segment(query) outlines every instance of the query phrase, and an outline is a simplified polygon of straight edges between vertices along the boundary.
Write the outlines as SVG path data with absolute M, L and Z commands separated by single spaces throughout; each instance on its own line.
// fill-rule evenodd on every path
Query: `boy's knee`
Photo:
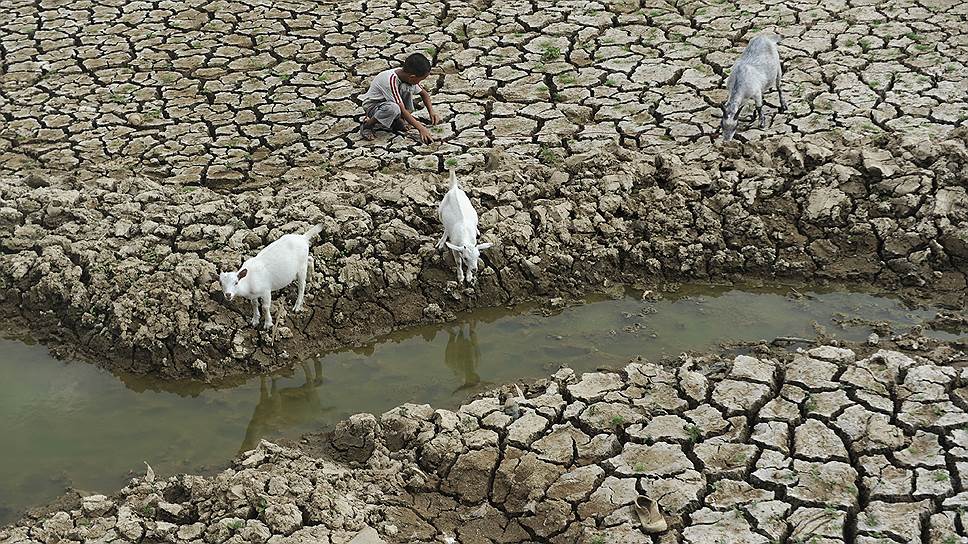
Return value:
M 399 117 L 402 113 L 399 105 L 393 102 L 389 102 L 384 105 L 385 112 L 388 116 L 392 115 L 394 117 Z

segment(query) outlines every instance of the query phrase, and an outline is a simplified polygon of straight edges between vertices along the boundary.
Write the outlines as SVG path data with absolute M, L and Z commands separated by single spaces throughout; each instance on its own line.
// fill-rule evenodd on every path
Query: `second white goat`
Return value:
M 760 128 L 765 128 L 766 124 L 763 112 L 763 94 L 775 86 L 779 95 L 780 111 L 786 111 L 787 105 L 780 86 L 782 71 L 777 45 L 781 38 L 777 35 L 765 34 L 754 37 L 734 65 L 727 80 L 728 99 L 723 108 L 723 117 L 721 125 L 724 141 L 730 141 L 736 132 L 741 111 L 745 101 L 750 98 L 754 100 Z
M 302 307 L 308 271 L 313 267 L 313 260 L 309 253 L 310 241 L 322 231 L 322 225 L 311 227 L 305 234 L 286 234 L 268 245 L 254 257 L 245 261 L 237 272 L 222 272 L 219 277 L 223 292 L 227 300 L 232 301 L 236 295 L 251 300 L 253 308 L 252 326 L 257 326 L 260 320 L 260 302 L 265 315 L 264 329 L 271 329 L 273 323 L 271 315 L 271 293 L 287 286 L 297 279 L 299 280 L 297 299 L 293 311 L 298 313 Z
M 465 282 L 464 264 L 467 268 L 466 277 L 467 282 L 472 282 L 477 269 L 480 256 L 480 251 L 491 247 L 492 243 L 477 244 L 477 239 L 479 235 L 478 226 L 478 216 L 465 192 L 459 186 L 455 171 L 451 168 L 450 175 L 450 188 L 441 200 L 438 210 L 438 214 L 444 228 L 444 232 L 437 244 L 436 248 L 441 248 L 445 245 L 452 250 L 457 266 L 457 273 L 458 283 Z

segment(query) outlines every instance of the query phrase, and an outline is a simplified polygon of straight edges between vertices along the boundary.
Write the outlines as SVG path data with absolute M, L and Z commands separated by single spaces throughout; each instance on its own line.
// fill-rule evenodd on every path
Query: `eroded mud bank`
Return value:
M 964 128 L 942 141 L 886 140 L 852 143 L 782 137 L 757 145 L 686 146 L 652 155 L 620 150 L 573 156 L 556 168 L 515 163 L 496 150 L 488 167 L 461 177 L 479 210 L 484 239 L 495 242 L 475 290 L 457 287 L 451 257 L 433 249 L 440 231 L 435 206 L 444 186 L 441 176 L 345 173 L 231 195 L 158 183 L 142 177 L 108 178 L 77 172 L 69 176 L 31 174 L 2 179 L 0 283 L 5 311 L 27 318 L 46 340 L 78 347 L 114 367 L 172 377 L 216 377 L 288 365 L 292 358 L 359 341 L 391 329 L 444 318 L 469 307 L 502 304 L 534 297 L 584 293 L 615 281 L 637 282 L 736 277 L 778 277 L 810 281 L 832 279 L 924 288 L 922 292 L 955 301 L 964 296 L 968 266 L 968 153 Z M 307 309 L 300 316 L 289 313 L 295 290 L 285 291 L 288 307 L 275 303 L 276 329 L 269 335 L 248 326 L 248 302 L 225 303 L 217 285 L 217 271 L 231 268 L 283 233 L 301 231 L 317 221 L 326 227 L 312 251 L 316 265 L 308 290 Z

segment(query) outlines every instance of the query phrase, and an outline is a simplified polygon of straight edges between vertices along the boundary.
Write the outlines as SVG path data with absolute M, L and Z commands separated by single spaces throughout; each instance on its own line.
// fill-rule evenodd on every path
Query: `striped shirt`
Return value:
M 371 83 L 368 91 L 360 97 L 364 104 L 376 102 L 393 102 L 400 106 L 402 110 L 411 100 L 413 96 L 421 92 L 421 87 L 415 84 L 413 85 L 400 80 L 396 73 L 397 69 L 388 69 L 378 74 Z

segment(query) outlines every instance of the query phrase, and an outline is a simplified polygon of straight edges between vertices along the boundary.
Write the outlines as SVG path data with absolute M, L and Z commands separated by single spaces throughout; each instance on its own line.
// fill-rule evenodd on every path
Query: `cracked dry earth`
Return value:
M 769 133 L 813 135 L 831 132 L 859 136 L 885 132 L 939 138 L 968 117 L 965 89 L 968 85 L 968 4 L 954 0 L 731 2 L 720 0 L 634 2 L 629 0 L 388 2 L 384 1 L 282 2 L 63 0 L 1 0 L 0 11 L 0 173 L 36 168 L 65 171 L 81 168 L 132 170 L 177 184 L 234 187 L 241 183 L 263 185 L 321 175 L 327 166 L 365 169 L 401 165 L 437 172 L 453 156 L 467 169 L 483 164 L 488 150 L 498 146 L 523 159 L 548 163 L 613 141 L 631 149 L 710 140 L 716 135 L 725 74 L 751 35 L 764 28 L 780 32 L 790 110 L 773 118 Z M 360 95 L 371 77 L 414 50 L 427 53 L 437 67 L 426 83 L 446 121 L 433 130 L 440 143 L 415 149 L 401 136 L 362 146 L 356 134 Z M 755 141 L 765 133 L 751 128 L 741 135 Z M 775 113 L 775 95 L 769 95 L 768 109 Z
M 823 345 L 805 352 L 763 352 L 758 355 L 681 357 L 677 368 L 636 360 L 620 371 L 576 375 L 568 368 L 529 386 L 523 399 L 503 388 L 450 412 L 410 403 L 380 416 L 355 415 L 324 438 L 320 457 L 265 442 L 236 459 L 231 468 L 212 478 L 180 475 L 166 480 L 135 479 L 115 497 L 87 496 L 60 511 L 22 520 L 21 525 L 0 530 L 4 544 L 71 542 L 344 543 L 367 525 L 388 542 L 418 544 L 454 538 L 462 544 L 524 543 L 634 543 L 743 544 L 770 543 L 953 544 L 965 535 L 968 500 L 968 371 L 883 349 L 861 359 L 853 350 Z M 631 505 L 640 492 L 658 499 L 671 526 L 668 532 L 650 537 L 641 531 Z

